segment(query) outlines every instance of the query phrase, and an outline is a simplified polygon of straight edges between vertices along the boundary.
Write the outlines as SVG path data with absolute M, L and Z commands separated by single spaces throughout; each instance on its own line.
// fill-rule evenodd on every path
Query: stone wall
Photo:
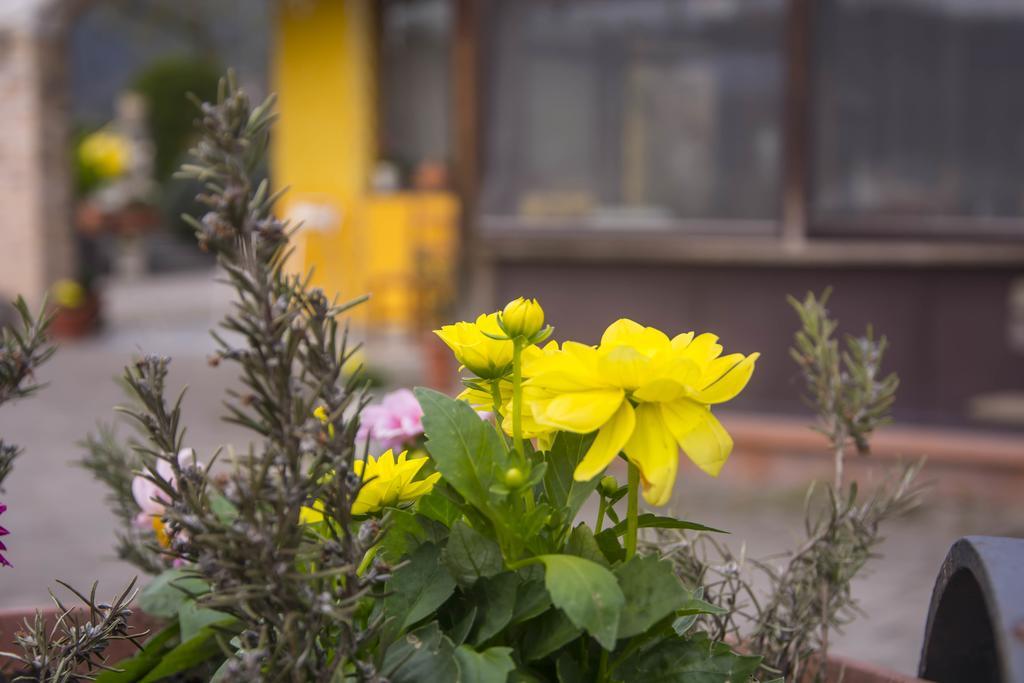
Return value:
M 69 131 L 66 40 L 68 24 L 79 3 L 59 0 L 4 0 L 0 5 L 0 121 L 4 122 L 0 140 L 0 297 L 8 299 L 20 292 L 36 303 L 54 280 L 74 274 L 74 245 L 71 221 L 71 168 L 69 156 Z

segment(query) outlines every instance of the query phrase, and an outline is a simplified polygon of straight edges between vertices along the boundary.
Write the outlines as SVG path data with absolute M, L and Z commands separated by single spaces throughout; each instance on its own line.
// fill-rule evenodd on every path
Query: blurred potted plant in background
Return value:
M 156 187 L 153 181 L 153 153 L 145 122 L 146 103 L 139 95 L 127 91 L 118 98 L 116 119 L 101 128 L 82 137 L 75 148 L 77 202 L 75 223 L 80 239 L 85 283 L 91 283 L 98 269 L 99 241 L 105 237 L 114 238 L 116 246 L 114 270 L 122 275 L 135 276 L 145 271 L 146 261 L 141 237 L 156 228 L 161 220 L 155 206 Z
M 50 300 L 53 312 L 53 318 L 50 331 L 53 336 L 68 339 L 80 338 L 93 332 L 100 325 L 100 300 L 96 291 L 75 279 L 61 279 L 52 285 L 50 292 Z
M 77 217 L 78 229 L 86 234 L 105 232 L 128 237 L 139 235 L 153 228 L 157 223 L 154 209 L 155 187 L 153 180 L 153 152 L 145 120 L 147 104 L 137 93 L 127 92 L 118 97 L 116 119 L 105 126 L 82 137 L 75 148 L 76 183 L 79 199 Z
M 196 109 L 193 98 L 207 102 L 216 98 L 217 86 L 222 70 L 212 57 L 184 55 L 158 59 L 137 73 L 130 89 L 141 96 L 146 103 L 146 124 L 153 146 L 153 177 L 158 189 L 157 206 L 165 232 L 151 238 L 160 239 L 160 249 L 151 253 L 152 268 L 157 269 L 197 263 L 212 265 L 212 257 L 196 248 L 192 227 L 180 218 L 185 214 L 195 214 L 202 210 L 195 197 L 203 188 L 196 180 L 175 175 L 175 171 L 186 160 L 188 151 L 196 137 L 195 121 Z

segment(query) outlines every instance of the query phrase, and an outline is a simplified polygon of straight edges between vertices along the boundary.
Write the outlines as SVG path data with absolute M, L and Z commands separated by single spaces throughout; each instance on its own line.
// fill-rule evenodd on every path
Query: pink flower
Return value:
M 362 413 L 360 427 L 357 438 L 361 440 L 372 439 L 382 450 L 391 449 L 398 449 L 408 442 L 423 434 L 422 416 L 423 412 L 413 393 L 407 389 L 399 389 L 384 396 L 381 403 L 367 406 Z
M 162 516 L 168 501 L 165 493 L 155 482 L 143 475 L 136 475 L 132 481 L 132 493 L 136 503 L 141 510 L 134 521 L 141 528 L 148 528 L 154 526 L 153 520 Z M 156 475 L 172 487 L 176 487 L 176 479 L 171 465 L 167 460 L 159 459 L 156 468 Z M 185 468 L 191 466 L 202 467 L 196 460 L 194 451 L 190 448 L 184 448 L 178 454 L 178 462 L 180 467 Z

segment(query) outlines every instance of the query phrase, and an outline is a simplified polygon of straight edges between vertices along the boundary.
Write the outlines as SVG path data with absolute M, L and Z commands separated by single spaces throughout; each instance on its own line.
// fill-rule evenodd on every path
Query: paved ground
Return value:
M 83 587 L 98 578 L 102 591 L 113 591 L 133 576 L 132 569 L 111 558 L 112 518 L 105 507 L 103 489 L 72 463 L 82 454 L 76 443 L 100 420 L 113 420 L 112 407 L 123 399 L 114 379 L 135 353 L 156 352 L 173 356 L 171 383 L 190 386 L 184 409 L 190 444 L 204 454 L 223 444 L 243 445 L 249 436 L 219 420 L 222 391 L 232 382 L 228 365 L 211 370 L 204 360 L 213 347 L 206 331 L 228 305 L 227 293 L 213 283 L 211 274 L 203 274 L 119 284 L 108 289 L 108 330 L 96 338 L 64 346 L 41 375 L 51 385 L 36 398 L 6 407 L 0 414 L 0 433 L 27 449 L 16 465 L 2 500 L 10 506 L 2 521 L 12 532 L 7 541 L 14 568 L 0 571 L 0 607 L 39 605 L 47 600 L 47 589 L 57 577 Z M 871 564 L 871 575 L 857 582 L 856 593 L 868 615 L 835 640 L 835 651 L 910 673 L 915 669 L 934 576 L 950 544 L 961 535 L 987 533 L 1020 535 L 1024 528 L 1024 506 L 991 508 L 982 501 L 931 501 L 914 515 L 891 526 L 882 550 L 884 557 Z M 678 510 L 688 517 L 730 530 L 736 543 L 746 540 L 750 553 L 763 556 L 794 546 L 804 483 L 787 490 L 754 491 L 725 477 L 715 481 L 686 470 L 676 497 Z M 407 355 L 400 355 L 393 344 L 371 349 L 370 361 L 403 359 L 403 374 L 415 373 Z

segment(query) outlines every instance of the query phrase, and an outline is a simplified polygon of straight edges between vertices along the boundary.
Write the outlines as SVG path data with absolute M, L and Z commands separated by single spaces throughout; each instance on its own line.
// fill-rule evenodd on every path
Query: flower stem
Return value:
M 606 512 L 607 503 L 605 497 L 601 496 L 599 500 L 599 505 L 595 529 L 595 534 L 601 532 Z
M 513 398 L 512 402 L 513 436 L 513 444 L 521 467 L 527 472 L 531 471 L 531 466 L 526 459 L 522 434 L 522 409 L 523 405 L 522 382 L 522 353 L 524 344 L 526 340 L 522 337 L 514 337 L 513 342 Z M 533 489 L 528 487 L 523 490 L 523 498 L 527 512 L 533 512 L 535 505 Z
M 513 340 L 513 416 L 513 443 L 521 464 L 525 465 L 525 455 L 522 440 L 522 360 L 523 340 L 520 336 Z
M 602 683 L 607 680 L 608 666 L 608 651 L 602 648 L 599 664 L 599 668 L 597 680 Z
M 638 467 L 631 462 L 628 465 L 628 488 L 627 527 L 625 539 L 625 556 L 627 561 L 636 554 L 638 530 L 638 498 L 640 482 L 640 475 Z
M 501 421 L 501 403 L 500 380 L 496 379 L 490 382 L 491 393 L 493 402 L 493 410 L 496 423 L 500 425 Z

